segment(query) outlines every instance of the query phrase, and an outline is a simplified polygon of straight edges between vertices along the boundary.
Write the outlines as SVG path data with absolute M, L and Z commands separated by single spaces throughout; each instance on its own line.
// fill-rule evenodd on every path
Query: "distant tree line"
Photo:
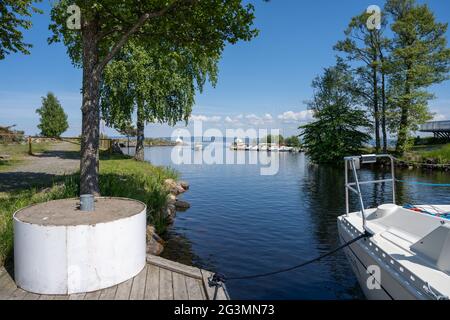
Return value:
M 449 24 L 437 22 L 433 13 L 426 4 L 417 4 L 415 0 L 387 0 L 382 12 L 382 16 L 379 28 L 369 28 L 367 24 L 372 13 L 363 13 L 351 19 L 343 40 L 337 42 L 333 49 L 342 54 L 335 67 L 325 69 L 324 75 L 315 79 L 313 83 L 315 94 L 309 106 L 314 113 L 315 122 L 301 127 L 305 143 L 313 160 L 317 162 L 335 162 L 341 160 L 343 156 L 356 152 L 373 137 L 375 141 L 374 152 L 388 152 L 388 139 L 389 135 L 397 138 L 395 150 L 396 154 L 402 154 L 409 148 L 411 132 L 418 129 L 419 125 L 433 118 L 427 102 L 434 97 L 427 89 L 431 86 L 449 79 L 450 63 L 450 50 L 447 46 L 446 32 Z

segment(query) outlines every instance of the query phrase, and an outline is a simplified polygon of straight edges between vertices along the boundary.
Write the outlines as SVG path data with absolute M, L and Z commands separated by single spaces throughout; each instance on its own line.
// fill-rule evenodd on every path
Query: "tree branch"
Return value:
M 174 2 L 170 5 L 158 11 L 151 13 L 146 13 L 142 15 L 139 19 L 129 30 L 125 32 L 119 40 L 112 48 L 108 53 L 104 59 L 99 63 L 96 69 L 96 72 L 101 72 L 108 63 L 109 63 L 125 44 L 131 36 L 143 26 L 148 20 L 162 16 L 177 6 L 182 2 L 187 3 L 193 3 L 198 0 L 181 0 Z

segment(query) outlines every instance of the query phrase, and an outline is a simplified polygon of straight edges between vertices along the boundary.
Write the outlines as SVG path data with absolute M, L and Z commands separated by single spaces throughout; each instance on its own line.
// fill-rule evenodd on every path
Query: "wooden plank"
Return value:
M 159 299 L 162 300 L 173 300 L 174 296 L 173 295 L 173 286 L 172 273 L 171 271 L 166 269 L 160 268 L 159 292 Z
M 40 295 L 39 300 L 55 300 L 55 295 Z
M 205 300 L 205 295 L 201 280 L 196 279 L 189 277 L 186 278 L 186 283 L 188 295 L 188 299 L 191 300 Z
M 69 296 L 70 295 L 54 295 L 53 298 L 53 300 L 68 300 Z
M 145 289 L 144 299 L 147 300 L 158 300 L 159 296 L 159 284 L 160 272 L 160 268 L 154 265 L 152 265 L 148 264 L 147 269 L 147 277 Z
M 39 294 L 35 294 L 30 292 L 27 292 L 25 296 L 24 295 L 23 300 L 38 300 L 40 299 L 40 295 Z
M 71 294 L 68 299 L 71 300 L 84 300 L 86 295 L 86 293 L 78 293 L 76 294 Z
M 9 298 L 9 300 L 23 300 L 27 293 L 26 291 L 20 288 L 17 288 L 11 295 Z
M 174 300 L 188 300 L 188 295 L 186 285 L 186 276 L 182 274 L 173 272 L 175 273 L 172 274 L 173 280 L 173 284 Z
M 85 300 L 99 300 L 101 294 L 101 290 L 97 290 L 97 291 L 86 293 L 86 295 L 84 299 Z
M 147 262 L 149 263 L 168 270 L 186 275 L 192 277 L 200 279 L 202 278 L 202 275 L 199 268 L 194 267 L 185 265 L 156 256 L 152 255 L 147 255 Z
M 147 266 L 145 266 L 143 270 L 135 277 L 134 277 L 130 295 L 130 300 L 143 300 L 144 298 L 145 289 L 147 273 Z
M 214 298 L 215 288 L 209 286 L 208 279 L 210 277 L 214 274 L 210 272 L 205 270 L 201 270 L 201 271 L 203 278 L 203 285 L 207 294 L 208 301 L 209 300 L 214 300 Z M 220 287 L 217 292 L 216 300 L 229 300 L 228 297 L 227 293 L 224 291 L 227 290 L 223 287 Z
M 9 298 L 17 288 L 16 284 L 7 271 L 4 271 L 0 277 L 0 300 L 5 300 L 9 299 Z
M 117 289 L 118 286 L 115 286 L 101 290 L 101 294 L 99 300 L 114 300 L 116 295 Z
M 133 279 L 130 279 L 118 285 L 118 287 L 116 293 L 115 300 L 129 300 Z

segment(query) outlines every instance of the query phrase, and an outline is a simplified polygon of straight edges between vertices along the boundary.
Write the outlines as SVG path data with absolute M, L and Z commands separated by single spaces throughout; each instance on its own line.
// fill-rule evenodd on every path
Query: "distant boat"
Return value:
M 176 145 L 182 145 L 185 143 L 183 141 L 179 136 L 176 140 Z
M 293 147 L 281 146 L 279 149 L 280 152 L 292 152 L 294 148 Z
M 268 151 L 268 146 L 264 144 L 262 145 L 260 145 L 259 150 L 262 151 Z
M 259 149 L 258 145 L 253 146 L 249 147 L 249 150 L 252 151 L 258 151 Z
M 276 152 L 280 151 L 279 146 L 275 145 L 274 146 L 270 146 L 269 150 L 272 152 Z
M 195 143 L 194 148 L 194 150 L 199 151 L 201 151 L 203 148 L 203 144 L 199 142 L 197 143 Z

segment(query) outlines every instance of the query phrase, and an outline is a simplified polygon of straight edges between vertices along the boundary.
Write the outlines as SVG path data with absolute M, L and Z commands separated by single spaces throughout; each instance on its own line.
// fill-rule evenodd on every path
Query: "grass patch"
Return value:
M 154 225 L 158 234 L 163 234 L 166 230 L 168 223 L 164 218 L 162 212 L 166 205 L 168 192 L 164 187 L 163 181 L 168 178 L 178 179 L 178 175 L 174 170 L 164 167 L 157 167 L 145 162 L 137 162 L 129 157 L 117 156 L 102 157 L 100 164 L 100 188 L 102 196 L 123 197 L 134 199 L 144 202 L 148 208 L 147 214 L 148 222 Z M 3 194 L 0 198 L 0 266 L 12 258 L 13 242 L 13 225 L 12 216 L 15 211 L 27 206 L 52 200 L 75 197 L 79 197 L 79 174 L 61 178 L 54 182 L 52 186 L 46 189 L 33 188 L 17 192 Z
M 8 155 L 11 157 L 6 160 L 0 160 L 0 171 L 6 171 L 13 167 L 22 163 L 24 157 L 28 156 L 28 144 L 0 144 L 0 155 Z M 50 142 L 42 142 L 40 143 L 33 143 L 33 153 L 41 153 L 47 150 L 51 144 Z
M 428 158 L 436 160 L 439 164 L 449 164 L 450 162 L 450 143 L 439 148 L 432 150 L 423 152 L 422 155 L 423 158 Z
M 147 211 L 148 223 L 153 224 L 157 233 L 161 235 L 165 233 L 168 222 L 165 218 L 165 214 L 162 212 L 166 205 L 169 192 L 164 188 L 164 180 L 169 178 L 178 179 L 178 173 L 173 169 L 166 167 L 158 167 L 146 162 L 138 162 L 131 158 L 126 156 L 113 156 L 105 160 L 101 160 L 100 165 L 100 188 L 102 195 L 118 197 L 124 197 L 138 200 L 147 204 Z
M 450 143 L 445 145 L 436 145 L 416 146 L 409 152 L 404 156 L 405 160 L 419 162 L 423 163 L 431 160 L 431 162 L 439 164 L 450 164 Z

